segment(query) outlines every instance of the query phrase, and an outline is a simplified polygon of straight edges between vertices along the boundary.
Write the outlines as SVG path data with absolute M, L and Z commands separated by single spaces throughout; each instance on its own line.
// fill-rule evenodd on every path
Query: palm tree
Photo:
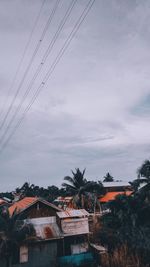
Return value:
M 101 183 L 102 182 L 87 181 L 86 177 L 85 179 L 84 177 L 85 173 L 85 169 L 81 172 L 79 168 L 75 168 L 76 171 L 71 171 L 73 175 L 73 177 L 67 176 L 64 177 L 64 180 L 70 182 L 68 183 L 64 183 L 61 185 L 65 188 L 69 195 L 73 195 L 74 197 L 74 202 L 78 208 L 84 208 L 86 204 L 85 202 L 89 202 L 89 198 L 93 197 L 93 194 L 97 194 L 95 195 L 102 193 L 102 189 L 103 187 Z
M 113 182 L 114 180 L 113 176 L 111 176 L 109 172 L 104 176 L 104 178 L 103 182 Z
M 78 167 L 76 170 L 76 172 L 72 171 L 71 171 L 73 175 L 73 177 L 67 176 L 64 177 L 64 180 L 68 182 L 69 182 L 69 184 L 67 183 L 63 183 L 62 186 L 66 188 L 67 191 L 73 195 L 80 194 L 83 189 L 84 191 L 84 187 L 87 185 L 87 181 L 84 177 L 85 172 L 85 168 L 82 173 Z
M 145 178 L 145 180 L 147 183 L 150 182 L 150 161 L 149 160 L 145 160 L 141 167 L 138 169 L 138 178 Z
M 6 263 L 6 267 L 12 266 L 11 265 L 11 259 L 13 255 L 13 248 L 17 246 L 19 246 L 20 243 L 26 240 L 27 240 L 28 237 L 33 236 L 35 232 L 33 226 L 30 224 L 26 224 L 22 223 L 19 228 L 18 225 L 18 216 L 16 216 L 16 212 L 15 210 L 11 217 L 8 210 L 9 209 L 3 208 L 0 211 L 0 259 L 4 259 Z
M 137 170 L 138 178 L 131 182 L 130 183 L 132 186 L 133 190 L 143 198 L 143 200 L 147 198 L 150 202 L 150 162 L 149 160 L 145 160 L 139 169 Z M 145 184 L 144 185 L 141 189 L 140 186 L 141 184 Z M 140 191 L 139 189 L 140 187 Z

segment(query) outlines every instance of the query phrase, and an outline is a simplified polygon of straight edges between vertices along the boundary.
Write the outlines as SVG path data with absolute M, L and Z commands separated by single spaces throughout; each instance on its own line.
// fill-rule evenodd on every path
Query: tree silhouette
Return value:
M 109 172 L 104 176 L 104 178 L 103 182 L 113 182 L 114 180 L 113 176 L 111 176 Z
M 88 181 L 85 177 L 84 179 L 85 172 L 85 168 L 82 172 L 79 168 L 76 168 L 75 171 L 76 172 L 72 171 L 71 170 L 73 177 L 67 176 L 64 177 L 64 180 L 70 183 L 64 183 L 61 185 L 65 188 L 69 195 L 75 196 L 74 197 L 74 201 L 78 208 L 84 208 L 87 204 L 91 202 L 93 198 L 93 194 L 97 194 L 95 195 L 102 193 L 103 187 L 101 183 L 101 182 Z

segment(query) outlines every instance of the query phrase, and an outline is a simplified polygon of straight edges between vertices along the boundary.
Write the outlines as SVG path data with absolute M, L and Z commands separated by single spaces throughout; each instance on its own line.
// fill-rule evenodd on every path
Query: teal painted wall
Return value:
M 73 266 L 77 267 L 82 266 L 95 266 L 93 265 L 94 261 L 92 254 L 93 253 L 81 253 L 83 254 L 78 254 L 67 256 L 60 257 L 58 261 L 59 263 L 59 267 L 66 267 Z

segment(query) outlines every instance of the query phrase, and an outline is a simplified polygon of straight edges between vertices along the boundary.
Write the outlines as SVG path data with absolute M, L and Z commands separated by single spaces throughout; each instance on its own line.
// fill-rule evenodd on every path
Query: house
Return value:
M 63 237 L 59 228 L 56 222 L 56 216 L 51 216 L 53 217 L 49 217 L 33 218 L 24 220 L 25 225 L 26 224 L 32 224 L 35 230 L 35 234 L 29 242 L 22 243 L 19 248 L 19 252 L 15 260 L 13 258 L 13 263 L 14 263 L 13 267 L 21 267 L 23 263 L 23 267 L 43 267 L 56 266 L 57 260 L 58 257 L 63 255 L 62 249 L 63 245 Z
M 132 191 L 128 191 L 122 192 L 124 191 L 120 192 L 108 192 L 103 196 L 99 198 L 99 200 L 101 204 L 106 203 L 110 201 L 115 200 L 115 198 L 119 195 L 124 195 L 128 196 L 132 194 Z
M 9 212 L 11 216 L 12 216 L 14 212 L 19 215 L 19 219 L 22 220 L 30 218 L 38 218 L 45 217 L 56 216 L 56 212 L 61 211 L 61 209 L 54 205 L 55 204 L 50 203 L 43 199 L 35 197 L 26 197 L 16 202 L 9 207 Z
M 74 266 L 82 266 L 82 263 L 88 262 L 88 266 L 92 266 L 93 262 L 93 255 L 89 252 L 88 241 L 89 228 L 88 223 L 88 213 L 84 210 L 76 210 L 64 211 L 52 204 L 42 199 L 36 198 L 25 198 L 18 201 L 8 208 L 10 215 L 17 214 L 17 221 L 16 228 L 18 232 L 22 227 L 24 225 L 33 225 L 34 231 L 29 238 L 19 243 L 14 244 L 11 259 L 10 258 L 11 267 L 43 267 L 56 266 L 61 267 L 67 264 L 74 264 Z M 0 260 L 0 266 L 5 267 L 6 263 Z
M 116 192 L 107 192 L 106 194 L 99 198 L 99 201 L 101 205 L 102 213 L 106 212 L 110 212 L 109 211 L 107 203 L 110 201 L 111 201 L 115 200 L 116 197 L 120 195 L 124 195 L 129 196 L 134 192 L 132 191 L 120 191 Z
M 69 210 L 61 212 L 57 212 L 57 222 L 62 232 L 64 239 L 64 245 L 63 250 L 64 256 L 59 257 L 59 265 L 61 266 L 65 266 L 70 263 L 70 266 L 82 266 L 82 263 L 83 264 L 87 266 L 92 266 L 93 262 L 93 257 L 91 253 L 89 251 L 89 244 L 88 240 L 89 234 L 89 227 L 88 218 L 89 214 L 86 210 L 82 209 L 78 210 Z
M 73 209 L 64 211 L 60 212 L 57 212 L 57 221 L 62 231 L 65 236 L 83 234 L 88 234 L 89 232 L 88 218 L 89 214 L 86 210 L 82 209 L 77 210 Z
M 108 192 L 116 192 L 127 191 L 131 191 L 132 189 L 131 184 L 127 182 L 123 181 L 114 181 L 112 182 L 104 182 L 102 183 L 104 188 L 105 193 Z
M 61 250 L 60 245 L 62 248 L 61 242 L 62 236 L 56 222 L 56 213 L 61 211 L 61 209 L 54 205 L 40 198 L 34 197 L 26 197 L 14 203 L 8 208 L 10 216 L 17 215 L 16 227 L 16 231 L 19 231 L 23 225 L 32 225 L 34 229 L 34 234 L 27 240 L 20 242 L 19 244 L 15 243 L 12 249 L 12 256 L 10 260 L 10 266 L 15 267 L 22 267 L 22 263 L 24 267 L 44 267 L 55 266 L 57 258 L 60 254 L 61 257 Z M 5 261 L 0 260 L 0 266 L 2 267 L 6 265 Z
M 108 207 L 107 204 L 108 202 L 113 200 L 119 195 L 127 195 L 127 196 L 131 195 L 133 191 L 132 192 L 132 187 L 130 183 L 123 181 L 115 181 L 111 182 L 103 182 L 104 192 L 103 196 L 100 196 L 98 199 L 101 205 L 102 212 L 107 211 Z

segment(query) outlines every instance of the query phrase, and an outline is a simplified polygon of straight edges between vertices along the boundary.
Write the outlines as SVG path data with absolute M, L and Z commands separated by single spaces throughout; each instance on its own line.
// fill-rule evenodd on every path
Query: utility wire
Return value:
M 72 1 L 69 6 L 64 16 L 59 25 L 57 30 L 52 39 L 43 57 L 41 62 L 37 68 L 37 69 L 27 89 L 24 94 L 22 99 L 19 105 L 15 111 L 15 112 L 12 117 L 2 136 L 0 139 L 0 145 L 5 137 L 5 136 L 9 130 L 10 127 L 18 113 L 20 111 L 23 104 L 25 100 L 31 91 L 32 89 L 32 85 L 33 85 L 35 80 L 39 74 L 47 58 L 51 52 L 61 32 L 73 9 L 75 5 L 78 0 L 72 0 Z
M 12 101 L 4 118 L 0 126 L 0 132 L 3 127 L 6 121 L 8 116 L 11 111 L 14 104 L 21 89 L 25 79 L 35 58 L 43 40 L 50 24 L 51 24 L 53 18 L 56 12 L 58 5 L 60 1 L 61 0 L 56 0 L 56 2 L 54 6 L 47 22 L 45 26 L 39 41 L 38 42 L 32 56 L 26 69 L 23 76 L 21 81 L 19 85 Z
M 14 86 L 16 79 L 21 68 L 21 66 L 25 57 L 28 48 L 32 39 L 32 37 L 37 25 L 43 9 L 44 5 L 46 1 L 47 0 L 43 0 L 43 2 L 42 3 L 39 11 L 34 24 L 29 36 L 28 40 L 25 47 L 21 58 L 13 79 L 11 85 L 8 90 L 6 98 L 6 101 L 4 101 L 2 106 L 1 109 L 0 116 L 4 115 L 3 114 L 5 104 L 6 105 L 7 105 L 8 99 L 11 91 Z
M 0 150 L 1 154 L 11 139 L 14 134 L 21 124 L 27 113 L 30 109 L 34 103 L 36 99 L 41 91 L 45 84 L 48 80 L 52 74 L 55 69 L 55 68 L 64 54 L 71 42 L 83 22 L 91 9 L 95 1 L 96 0 L 90 0 L 86 6 L 71 32 L 68 37 L 64 44 L 60 50 L 57 56 L 53 62 L 50 68 L 42 82 L 39 86 L 32 98 L 29 104 L 24 111 L 20 119 L 6 140 L 3 144 Z

